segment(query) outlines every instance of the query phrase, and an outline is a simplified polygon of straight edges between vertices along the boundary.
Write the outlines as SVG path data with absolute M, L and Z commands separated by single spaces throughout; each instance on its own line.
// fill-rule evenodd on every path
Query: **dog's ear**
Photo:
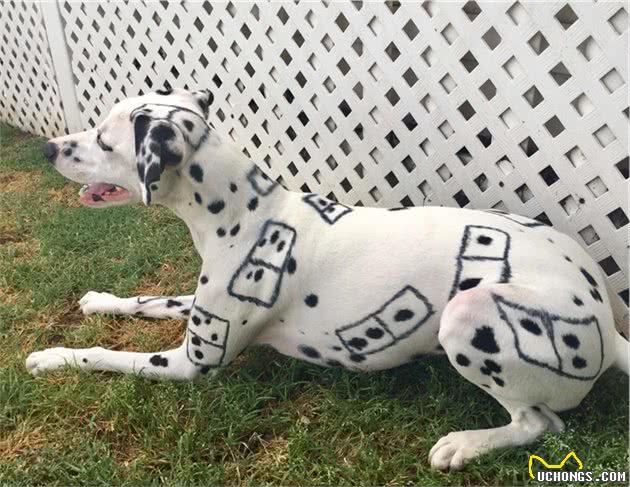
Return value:
M 169 166 L 178 166 L 188 155 L 187 142 L 178 126 L 169 120 L 165 118 L 153 119 L 149 110 L 143 110 L 134 114 L 132 119 L 134 132 L 137 169 L 141 184 L 143 202 L 147 205 L 151 204 L 152 192 L 159 191 L 159 182 L 164 171 Z
M 202 90 L 193 92 L 193 95 L 197 103 L 202 110 L 203 114 L 204 114 L 204 118 L 207 118 L 209 114 L 209 108 L 212 103 L 214 99 L 214 95 L 212 93 L 209 89 Z

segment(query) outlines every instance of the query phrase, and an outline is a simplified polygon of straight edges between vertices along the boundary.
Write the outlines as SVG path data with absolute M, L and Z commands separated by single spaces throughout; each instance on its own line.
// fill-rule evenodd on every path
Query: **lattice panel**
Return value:
M 66 129 L 62 103 L 59 93 L 45 29 L 40 8 L 36 3 L 12 2 L 1 2 L 0 7 L 0 31 L 1 35 L 0 50 L 0 120 L 34 133 L 48 137 L 62 133 Z
M 215 90 L 212 120 L 219 131 L 236 142 L 253 158 L 266 164 L 272 174 L 291 189 L 320 192 L 348 204 L 393 206 L 430 204 L 482 208 L 495 207 L 549 221 L 584 245 L 604 269 L 616 291 L 627 301 L 628 73 L 628 12 L 625 3 L 549 2 L 332 2 L 266 3 L 237 2 L 151 3 L 64 2 L 60 4 L 83 125 L 93 126 L 118 99 L 167 84 Z

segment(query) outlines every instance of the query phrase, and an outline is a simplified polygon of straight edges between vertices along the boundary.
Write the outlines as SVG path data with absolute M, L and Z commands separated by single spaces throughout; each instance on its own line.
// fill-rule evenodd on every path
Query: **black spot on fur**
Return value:
M 305 345 L 300 345 L 298 348 L 299 351 L 307 357 L 315 359 L 320 358 L 320 354 L 315 348 Z
M 572 259 L 568 256 L 565 255 L 564 258 L 567 262 L 572 262 Z
M 73 161 L 78 163 L 82 161 L 81 160 L 80 158 L 75 156 L 73 159 Z
M 307 296 L 304 301 L 306 305 L 310 307 L 314 307 L 317 306 L 318 302 L 318 296 L 314 294 L 311 294 Z
M 199 317 L 198 316 L 194 316 L 193 315 L 192 320 L 195 325 L 200 325 L 201 323 L 201 321 Z
M 340 351 L 343 349 L 339 346 L 334 346 L 330 348 L 333 350 L 336 351 Z
M 197 349 L 194 353 L 197 359 L 203 359 L 203 357 L 204 357 L 202 352 L 198 350 Z
M 82 361 L 84 363 L 88 363 L 88 359 L 87 358 L 83 358 Z
M 156 354 L 158 355 L 153 355 L 149 360 L 152 365 L 156 366 L 167 367 L 168 365 L 168 359 L 161 356 L 162 355 Z
M 191 177 L 196 181 L 200 183 L 202 183 L 204 174 L 203 170 L 201 166 L 195 163 L 193 163 L 190 167 L 189 172 Z
M 375 339 L 379 339 L 384 335 L 384 331 L 380 328 L 373 327 L 375 328 L 368 328 L 366 331 L 366 335 L 368 338 Z
M 482 245 L 490 245 L 492 242 L 492 238 L 484 235 L 482 235 L 477 238 L 477 242 Z
M 484 366 L 483 365 L 480 369 L 480 372 L 485 375 L 490 376 L 492 373 L 490 369 Z
M 591 289 L 590 293 L 594 300 L 599 302 L 603 302 L 602 297 L 598 290 L 593 288 L 594 289 Z
M 456 363 L 461 366 L 468 366 L 470 363 L 470 359 L 466 356 L 462 354 L 457 354 L 456 359 Z
M 208 282 L 208 277 L 204 275 L 202 275 L 200 279 L 200 283 L 203 284 L 207 284 Z
M 71 148 L 67 148 L 63 150 L 63 155 L 67 157 L 71 156 L 73 151 L 72 150 Z
M 176 307 L 181 307 L 183 304 L 179 301 L 171 299 L 168 299 L 166 304 L 167 308 Z
M 573 365 L 576 369 L 581 369 L 586 367 L 587 363 L 585 359 L 579 356 L 575 356 L 572 361 Z
M 397 311 L 394 317 L 394 320 L 398 322 L 402 321 L 406 321 L 414 317 L 414 312 L 408 309 L 402 309 Z
M 501 387 L 503 387 L 504 386 L 504 382 L 501 378 L 494 376 L 492 378 L 497 385 Z
M 217 214 L 221 212 L 225 207 L 225 202 L 222 200 L 217 200 L 208 205 L 208 211 L 213 214 Z
M 350 356 L 350 360 L 354 362 L 362 362 L 365 360 L 365 356 L 363 355 L 355 354 L 351 354 Z
M 579 297 L 575 296 L 573 298 L 574 305 L 575 303 L 578 306 L 583 306 L 584 304 L 584 303 Z
M 484 365 L 491 371 L 495 373 L 499 373 L 503 370 L 502 369 L 500 365 L 494 361 L 489 359 L 484 360 Z
M 343 364 L 339 361 L 334 359 L 330 359 L 326 361 L 326 364 L 331 367 L 343 367 Z
M 264 270 L 263 269 L 259 269 L 255 272 L 254 277 L 255 282 L 258 282 L 262 278 L 264 274 Z
M 579 339 L 576 335 L 572 334 L 564 334 L 562 338 L 564 343 L 570 348 L 574 349 L 578 349 L 580 345 L 580 343 Z
M 215 333 L 213 333 L 210 338 L 211 338 L 211 341 L 217 341 L 218 339 L 218 335 Z
M 211 367 L 206 365 L 207 366 L 202 366 L 200 369 L 200 373 L 204 375 L 208 373 L 211 369 Z
M 191 343 L 196 346 L 200 346 L 201 345 L 201 341 L 199 337 L 195 335 L 191 339 Z
M 195 191 L 194 196 L 195 200 L 197 204 L 202 204 L 202 198 L 200 194 L 196 192 Z
M 150 189 L 153 191 L 157 191 L 158 187 L 158 185 L 154 183 L 155 184 L 151 184 Z
M 287 270 L 289 274 L 294 274 L 296 270 L 297 266 L 296 261 L 295 259 L 291 257 L 288 262 L 287 265 Z
M 230 191 L 233 193 L 235 193 L 238 189 L 237 185 L 235 183 L 231 183 L 230 186 Z
M 460 290 L 467 290 L 475 287 L 480 283 L 482 279 L 480 278 L 470 278 L 468 279 L 463 280 L 465 281 L 460 282 L 459 287 Z
M 539 325 L 535 322 L 529 319 L 525 318 L 520 320 L 520 325 L 526 330 L 531 333 L 535 335 L 541 335 L 542 331 Z
M 597 287 L 598 285 L 596 281 L 590 273 L 586 270 L 584 268 L 580 268 L 580 270 L 583 275 L 591 286 Z
M 250 211 L 255 211 L 258 206 L 258 198 L 256 197 L 254 197 L 249 201 L 247 206 Z
M 182 309 L 184 310 L 180 310 L 180 313 L 185 316 L 189 316 L 190 314 L 190 310 L 188 309 Z
M 366 346 L 367 346 L 368 342 L 364 339 L 359 337 L 353 337 L 348 343 L 348 345 L 358 350 L 360 350 Z
M 216 232 L 218 237 L 222 238 L 223 237 L 226 235 L 226 230 L 224 228 L 220 227 L 219 227 Z
M 498 345 L 495 339 L 494 331 L 491 327 L 487 326 L 483 326 L 476 329 L 474 338 L 471 342 L 472 346 L 486 353 L 493 354 L 498 353 L 500 350 Z
M 186 128 L 188 131 L 192 131 L 194 127 L 194 124 L 190 121 L 188 120 L 184 120 L 183 123 Z
M 236 224 L 230 231 L 230 235 L 233 236 L 235 236 L 239 233 L 240 229 L 240 224 Z

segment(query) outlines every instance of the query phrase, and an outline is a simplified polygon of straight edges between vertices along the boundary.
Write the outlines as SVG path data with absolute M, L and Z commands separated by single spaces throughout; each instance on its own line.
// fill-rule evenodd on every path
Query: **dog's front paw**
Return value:
M 57 347 L 31 353 L 26 360 L 26 368 L 31 374 L 36 376 L 46 371 L 56 369 L 68 365 L 77 365 L 75 355 L 72 349 Z
M 458 432 L 452 432 L 440 439 L 431 449 L 429 455 L 429 460 L 432 468 L 442 470 L 461 470 L 467 462 L 488 450 L 483 447 L 483 441 L 476 431 L 462 431 Z
M 79 304 L 83 313 L 87 315 L 95 313 L 122 313 L 124 309 L 122 309 L 124 302 L 121 298 L 109 293 L 89 291 L 79 300 Z

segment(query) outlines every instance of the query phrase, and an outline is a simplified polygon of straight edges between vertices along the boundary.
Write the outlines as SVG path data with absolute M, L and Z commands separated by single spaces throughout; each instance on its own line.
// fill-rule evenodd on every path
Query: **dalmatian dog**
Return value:
M 83 349 L 53 348 L 29 354 L 25 367 L 35 375 L 67 365 L 89 370 L 105 370 L 173 380 L 190 380 L 217 372 L 252 344 L 267 344 L 286 355 L 328 367 L 338 367 L 365 372 L 393 368 L 427 354 L 444 353 L 457 372 L 491 396 L 510 413 L 511 423 L 497 428 L 453 432 L 440 439 L 430 451 L 430 463 L 435 469 L 461 469 L 467 461 L 493 449 L 530 443 L 546 431 L 562 432 L 563 422 L 555 413 L 576 407 L 607 368 L 614 364 L 628 373 L 628 344 L 615 328 L 615 319 L 622 319 L 623 309 L 615 314 L 604 277 L 596 264 L 574 240 L 537 221 L 501 212 L 432 207 L 382 209 L 346 206 L 317 195 L 287 191 L 223 138 L 205 121 L 214 96 L 208 91 L 166 90 L 120 101 L 97 128 L 52 139 L 43 148 L 46 157 L 64 177 L 84 185 L 79 200 L 88 207 L 101 208 L 138 202 L 167 206 L 185 221 L 203 262 L 194 295 L 170 297 L 155 296 L 121 297 L 91 290 L 79 302 L 84 314 L 105 313 L 188 320 L 184 342 L 173 350 L 140 353 L 91 348 Z

